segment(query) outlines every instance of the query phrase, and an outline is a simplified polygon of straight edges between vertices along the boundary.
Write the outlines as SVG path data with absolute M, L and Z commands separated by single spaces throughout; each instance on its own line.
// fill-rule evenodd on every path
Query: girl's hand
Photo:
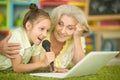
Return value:
M 58 73 L 56 72 L 60 73 L 64 73 L 70 71 L 68 69 L 60 68 L 58 68 L 54 67 L 54 71 L 52 72 L 54 72 Z
M 55 54 L 52 52 L 47 52 L 46 55 L 48 65 L 55 60 Z
M 84 30 L 84 27 L 82 25 L 78 23 L 76 26 L 76 31 L 74 33 L 74 37 L 79 36 L 79 38 L 82 34 Z

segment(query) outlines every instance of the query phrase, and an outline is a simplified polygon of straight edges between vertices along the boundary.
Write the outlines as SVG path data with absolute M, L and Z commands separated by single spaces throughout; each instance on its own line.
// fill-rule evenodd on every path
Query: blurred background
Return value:
M 84 12 L 88 21 L 92 32 L 87 36 L 86 37 L 86 43 L 87 45 L 86 50 L 87 52 L 94 51 L 120 51 L 120 0 L 0 0 L 0 40 L 1 40 L 14 29 L 18 27 L 22 27 L 22 23 L 23 17 L 28 9 L 29 9 L 29 5 L 30 3 L 34 3 L 38 5 L 39 7 L 39 8 L 43 9 L 49 13 L 50 13 L 53 8 L 63 4 L 73 5 L 78 7 L 82 9 L 83 9 Z

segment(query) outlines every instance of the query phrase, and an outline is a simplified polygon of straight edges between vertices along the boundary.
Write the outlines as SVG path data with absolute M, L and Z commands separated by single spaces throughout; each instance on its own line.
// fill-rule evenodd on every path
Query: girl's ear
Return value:
M 31 30 L 32 29 L 32 25 L 28 20 L 25 25 L 26 29 L 27 30 Z

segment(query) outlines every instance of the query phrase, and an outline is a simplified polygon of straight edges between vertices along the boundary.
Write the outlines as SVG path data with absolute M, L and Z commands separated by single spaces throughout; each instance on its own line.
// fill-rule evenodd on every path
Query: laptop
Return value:
M 35 76 L 47 77 L 58 78 L 65 78 L 72 77 L 83 76 L 92 74 L 96 74 L 97 71 L 101 69 L 99 68 L 101 68 L 106 65 L 107 65 L 108 62 L 116 56 L 119 52 L 120 51 L 101 51 L 103 52 L 99 51 L 100 52 L 96 51 L 94 51 L 89 53 L 80 61 L 72 68 L 67 72 L 65 73 L 55 73 L 51 72 L 45 73 L 47 72 L 43 73 L 44 72 L 40 73 L 30 73 L 30 75 Z

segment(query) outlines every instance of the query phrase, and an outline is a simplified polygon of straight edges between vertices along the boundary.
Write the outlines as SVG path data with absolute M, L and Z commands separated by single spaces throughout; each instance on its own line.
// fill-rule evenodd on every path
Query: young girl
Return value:
M 48 67 L 51 62 L 54 61 L 54 53 L 52 52 L 47 52 L 46 55 L 46 59 L 44 61 L 40 61 L 40 50 L 39 45 L 47 35 L 48 30 L 49 31 L 51 24 L 50 18 L 48 14 L 44 11 L 40 9 L 38 9 L 38 8 L 35 4 L 31 4 L 30 6 L 30 10 L 28 11 L 24 17 L 23 24 L 23 28 L 19 28 L 13 31 L 12 35 L 9 41 L 10 42 L 15 42 L 20 43 L 21 47 L 20 53 L 12 56 L 15 57 L 10 59 L 2 55 L 0 55 L 0 70 L 3 70 L 8 69 L 12 67 L 15 72 L 30 72 L 30 71 L 42 69 L 44 67 Z M 30 60 L 31 58 L 31 63 L 27 64 Z

